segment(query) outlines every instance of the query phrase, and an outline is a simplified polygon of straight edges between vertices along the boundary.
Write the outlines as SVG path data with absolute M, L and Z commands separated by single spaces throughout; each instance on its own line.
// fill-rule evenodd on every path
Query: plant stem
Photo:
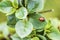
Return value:
M 42 13 L 53 12 L 54 10 L 54 9 L 51 9 L 44 11 L 38 13 Z

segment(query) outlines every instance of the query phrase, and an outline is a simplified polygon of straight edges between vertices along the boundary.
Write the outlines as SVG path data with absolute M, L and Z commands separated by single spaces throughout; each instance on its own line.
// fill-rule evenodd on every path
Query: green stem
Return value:
M 51 10 L 48 10 L 40 12 L 38 13 L 43 13 L 52 12 L 55 10 L 53 9 L 49 9 Z

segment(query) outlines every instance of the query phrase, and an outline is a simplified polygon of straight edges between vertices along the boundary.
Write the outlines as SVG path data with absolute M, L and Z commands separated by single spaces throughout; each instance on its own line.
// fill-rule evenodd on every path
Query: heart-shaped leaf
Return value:
M 12 7 L 12 5 L 10 1 L 4 1 L 0 2 L 0 12 L 7 13 L 5 14 L 9 15 L 15 12 L 16 10 L 16 9 Z
M 19 19 L 25 19 L 26 18 L 28 13 L 26 8 L 24 7 L 22 7 L 16 11 L 15 16 Z
M 21 38 L 23 38 L 27 36 L 32 32 L 33 26 L 30 22 L 26 21 L 23 21 L 21 20 L 17 22 L 15 26 L 16 32 Z
M 39 14 L 34 13 L 34 14 L 29 16 L 29 21 L 34 25 L 32 26 L 36 29 L 42 29 L 42 31 L 45 27 L 47 23 L 46 20 L 42 22 L 38 19 L 41 17 L 44 17 Z
M 18 0 L 10 0 L 12 3 L 13 7 L 18 8 Z
M 43 9 L 44 5 L 44 0 L 29 0 L 28 3 L 27 7 L 29 12 L 31 13 L 32 12 L 39 12 Z

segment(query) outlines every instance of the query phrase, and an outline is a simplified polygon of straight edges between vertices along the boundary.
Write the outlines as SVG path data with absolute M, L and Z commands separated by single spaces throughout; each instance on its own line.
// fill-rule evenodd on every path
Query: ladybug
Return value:
M 39 19 L 42 23 L 43 21 L 44 23 L 45 19 L 44 17 L 40 17 Z

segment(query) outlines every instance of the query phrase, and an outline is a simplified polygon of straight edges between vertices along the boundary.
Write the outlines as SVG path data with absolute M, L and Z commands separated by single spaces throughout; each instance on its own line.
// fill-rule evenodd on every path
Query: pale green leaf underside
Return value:
M 26 18 L 28 13 L 26 8 L 24 7 L 22 7 L 16 11 L 15 16 L 19 19 L 25 19 Z
M 19 36 L 19 37 L 23 38 L 27 36 L 32 32 L 33 26 L 30 22 L 26 21 L 27 22 L 23 21 L 21 21 L 21 20 L 17 22 L 15 26 L 16 32 Z

